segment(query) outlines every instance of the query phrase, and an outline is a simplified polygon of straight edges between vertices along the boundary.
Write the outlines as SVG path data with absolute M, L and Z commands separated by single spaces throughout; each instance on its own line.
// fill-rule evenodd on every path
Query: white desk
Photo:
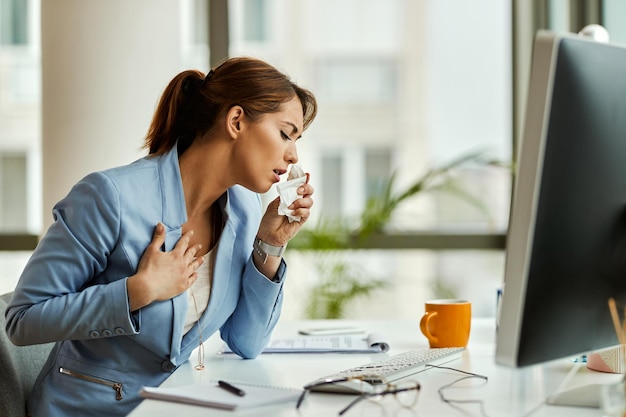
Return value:
M 488 376 L 487 382 L 477 379 L 466 380 L 445 392 L 448 398 L 468 400 L 481 400 L 486 414 L 481 414 L 480 404 L 470 403 L 450 405 L 441 401 L 437 389 L 460 378 L 463 374 L 441 369 L 430 369 L 414 376 L 422 385 L 419 401 L 414 411 L 399 408 L 392 398 L 385 399 L 382 406 L 364 401 L 349 411 L 345 416 L 448 416 L 461 415 L 495 417 L 548 417 L 561 416 L 600 417 L 604 413 L 596 408 L 554 406 L 545 404 L 545 398 L 557 389 L 572 367 L 572 363 L 567 360 L 521 369 L 510 369 L 496 365 L 494 359 L 494 326 L 492 320 L 473 320 L 469 346 L 462 359 L 445 364 L 451 367 Z M 391 348 L 387 354 L 264 354 L 253 360 L 243 360 L 234 355 L 216 355 L 221 343 L 215 335 L 206 344 L 206 370 L 194 371 L 195 355 L 177 370 L 164 382 L 163 386 L 176 386 L 220 378 L 282 386 L 299 387 L 319 377 L 418 347 L 427 346 L 427 341 L 420 333 L 418 320 L 404 321 L 342 321 L 341 324 L 354 324 L 387 337 Z M 286 416 L 306 417 L 333 416 L 354 397 L 337 394 L 310 393 L 298 411 L 292 403 L 236 412 L 145 399 L 129 416 L 133 417 L 186 416 L 231 416 L 246 415 L 279 417 Z M 274 337 L 296 337 L 298 328 L 321 322 L 287 322 L 279 322 Z M 583 377 L 602 383 L 618 382 L 619 375 L 584 372 Z

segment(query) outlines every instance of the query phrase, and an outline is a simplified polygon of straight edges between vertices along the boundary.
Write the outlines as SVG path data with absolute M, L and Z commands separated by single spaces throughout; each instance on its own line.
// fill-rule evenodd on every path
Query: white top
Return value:
M 213 249 L 202 257 L 204 261 L 196 271 L 198 275 L 197 279 L 187 291 L 188 301 L 188 308 L 185 320 L 184 329 L 184 333 L 187 333 L 199 319 L 207 307 L 208 305 L 210 295 L 213 269 L 213 261 Z

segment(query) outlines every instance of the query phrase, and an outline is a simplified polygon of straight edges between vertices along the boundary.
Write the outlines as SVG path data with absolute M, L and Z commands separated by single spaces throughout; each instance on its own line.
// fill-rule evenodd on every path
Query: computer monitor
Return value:
M 626 305 L 626 47 L 614 44 L 598 42 L 575 34 L 562 34 L 540 31 L 535 38 L 526 113 L 519 150 L 506 250 L 505 272 L 496 339 L 496 363 L 512 367 L 521 367 L 585 353 L 619 344 L 607 302 L 611 296 L 622 306 Z

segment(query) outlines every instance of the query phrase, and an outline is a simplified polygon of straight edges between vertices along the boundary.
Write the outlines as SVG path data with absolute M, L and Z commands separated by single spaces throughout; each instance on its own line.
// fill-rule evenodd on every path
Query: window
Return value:
M 40 146 L 40 100 L 41 94 L 39 44 L 39 39 L 28 34 L 36 32 L 33 22 L 38 3 L 30 0 L 0 0 L 0 233 L 39 233 L 40 220 L 40 191 L 38 158 Z
M 616 42 L 626 43 L 626 27 L 624 24 L 624 19 L 626 16 L 626 3 L 620 0 L 605 0 L 603 3 L 604 12 L 602 16 L 605 22 L 604 25 L 609 32 L 611 41 Z
M 316 82 L 317 88 L 315 92 L 318 97 L 325 102 L 335 105 L 366 104 L 393 104 L 397 96 L 396 91 L 396 69 L 393 63 L 376 57 L 368 58 L 330 58 L 319 63 L 316 72 Z
M 29 2 L 26 0 L 0 0 L 0 45 L 24 45 L 28 43 L 28 10 Z
M 322 173 L 320 192 L 321 196 L 321 200 L 328 202 L 323 207 L 323 215 L 327 217 L 334 218 L 341 216 L 343 213 L 344 207 L 342 199 L 344 193 L 342 169 L 343 167 L 341 155 L 331 154 L 322 157 L 321 165 L 322 167 L 321 173 Z
M 321 111 L 299 148 L 301 164 L 314 175 L 316 208 L 307 226 L 314 225 L 321 214 L 351 216 L 360 212 L 384 179 L 395 172 L 397 187 L 405 187 L 431 169 L 471 152 L 482 151 L 503 163 L 512 160 L 518 97 L 523 95 L 524 62 L 516 57 L 528 48 L 511 47 L 514 29 L 516 43 L 522 36 L 513 21 L 537 28 L 543 24 L 566 30 L 571 19 L 563 1 L 514 1 L 486 0 L 478 3 L 461 0 L 298 0 L 228 0 L 227 39 L 231 55 L 250 55 L 265 59 L 292 76 L 295 81 L 317 93 Z M 38 193 L 40 138 L 38 28 L 39 0 L 0 0 L 0 187 L 0 229 L 26 225 L 30 231 L 40 220 Z M 451 291 L 464 298 L 487 300 L 475 310 L 487 315 L 494 311 L 496 278 L 502 272 L 503 251 L 434 251 L 424 247 L 391 252 L 384 249 L 344 255 L 393 282 L 395 295 L 406 301 L 392 305 L 385 314 L 412 315 L 424 299 Z M 481 210 L 449 194 L 427 194 L 405 204 L 393 218 L 392 230 L 417 236 L 423 232 L 505 233 L 512 179 L 508 169 L 480 167 L 459 172 L 459 187 L 480 198 L 484 206 Z M 208 15 L 214 2 L 207 0 L 183 0 L 183 51 L 185 66 L 206 70 L 209 57 L 208 43 L 217 41 L 208 37 Z M 608 30 L 616 41 L 626 40 L 621 22 L 625 9 L 620 0 L 593 1 L 601 5 Z M 295 261 L 290 264 L 291 275 L 308 277 L 288 290 L 295 291 L 320 277 L 311 276 L 310 262 L 298 264 L 298 253 L 287 253 Z M 539 22 L 538 13 L 516 13 L 522 8 L 538 9 L 551 7 L 549 22 Z M 355 315 L 368 309 L 368 300 L 353 309 Z M 481 283 L 470 287 L 462 284 L 469 280 Z M 515 54 L 516 68 L 510 62 Z
M 35 234 L 40 233 L 41 223 L 41 193 L 39 156 L 40 144 L 40 102 L 41 94 L 38 19 L 37 15 L 39 4 L 38 0 L 0 0 L 0 246 L 4 251 L 0 252 L 0 293 L 4 293 L 12 290 L 37 241 Z
M 14 154 L 6 153 L 0 155 L 0 229 L 4 231 L 19 232 L 23 232 L 27 230 L 27 212 L 24 208 L 27 207 L 27 184 L 26 177 L 27 171 L 26 156 L 23 154 Z
M 261 42 L 267 40 L 266 25 L 266 0 L 245 0 L 243 8 L 244 16 L 244 41 L 252 41 Z
M 392 162 L 391 159 L 391 150 L 386 148 L 365 149 L 365 194 L 366 200 L 380 195 L 383 191 L 385 185 L 385 181 L 392 174 L 391 169 Z
M 386 182 L 391 174 L 391 151 L 387 148 L 341 148 L 335 149 L 326 149 L 322 151 L 319 187 L 316 185 L 316 205 L 319 201 L 321 216 L 327 219 L 336 219 L 340 217 L 354 217 L 358 215 L 368 199 L 380 195 Z
M 257 39 L 249 39 L 243 27 L 249 26 L 253 9 L 232 8 L 231 55 L 247 54 L 268 60 L 314 92 L 320 105 L 318 118 L 306 134 L 298 153 L 303 167 L 311 172 L 316 191 L 314 216 L 354 218 L 361 213 L 368 198 L 376 194 L 393 173 L 397 188 L 406 187 L 432 169 L 467 154 L 480 152 L 507 163 L 511 158 L 512 139 L 511 12 L 509 3 L 496 0 L 470 4 L 463 0 L 431 1 L 375 0 L 305 0 L 296 4 L 266 0 L 264 6 L 281 13 L 267 13 L 265 17 L 274 34 L 260 46 Z M 502 272 L 503 251 L 433 251 L 416 248 L 397 251 L 350 251 L 340 256 L 341 262 L 364 269 L 362 277 L 379 277 L 391 283 L 390 287 L 354 307 L 351 313 L 359 317 L 417 315 L 425 299 L 443 294 L 481 300 L 476 309 L 479 315 L 493 315 L 497 282 Z M 404 204 L 392 218 L 389 230 L 404 233 L 414 233 L 426 230 L 489 233 L 505 231 L 507 226 L 511 184 L 510 170 L 474 166 L 458 174 L 458 186 L 480 199 L 484 206 L 480 210 L 450 194 L 422 195 Z M 288 252 L 291 275 L 306 278 L 289 289 L 300 294 L 325 277 L 312 271 L 317 259 L 305 253 Z M 480 280 L 480 295 L 463 283 L 468 279 Z M 372 302 L 377 305 L 376 312 L 367 311 Z M 318 218 L 312 217 L 306 227 L 311 227 Z

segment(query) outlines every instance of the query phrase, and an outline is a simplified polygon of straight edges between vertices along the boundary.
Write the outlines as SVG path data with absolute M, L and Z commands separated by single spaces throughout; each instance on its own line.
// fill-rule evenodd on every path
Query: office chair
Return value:
M 5 330 L 5 311 L 12 296 L 12 292 L 0 295 L 0 417 L 24 417 L 28 415 L 26 406 L 31 390 L 38 375 L 45 362 L 54 343 L 29 346 L 15 346 L 9 339 Z

